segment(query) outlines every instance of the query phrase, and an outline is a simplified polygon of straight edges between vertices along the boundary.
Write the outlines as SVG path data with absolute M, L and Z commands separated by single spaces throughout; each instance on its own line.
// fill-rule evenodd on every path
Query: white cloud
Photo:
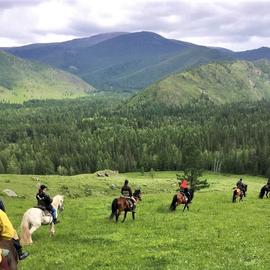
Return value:
M 134 31 L 145 30 L 157 32 L 167 37 L 193 42 L 199 44 L 213 46 L 222 46 L 237 50 L 266 46 L 270 46 L 269 40 L 270 36 L 270 17 L 268 16 L 270 9 L 270 1 L 241 0 L 235 1 L 229 0 L 199 0 L 195 1 L 181 0 L 138 0 L 134 1 L 124 0 L 0 0 L 0 46 L 9 46 L 20 45 L 28 43 L 61 41 L 72 38 L 88 36 L 102 32 L 121 31 Z

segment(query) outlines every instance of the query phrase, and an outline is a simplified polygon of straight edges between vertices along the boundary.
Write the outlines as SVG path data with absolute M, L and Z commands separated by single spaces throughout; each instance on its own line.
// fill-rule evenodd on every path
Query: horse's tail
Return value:
M 259 198 L 262 199 L 263 199 L 265 192 L 265 187 L 264 185 L 261 189 L 260 193 L 259 194 Z
M 174 195 L 172 202 L 170 206 L 170 210 L 173 211 L 176 209 L 177 197 L 177 195 Z
M 237 193 L 237 189 L 234 189 L 233 193 L 232 202 L 234 203 L 236 201 Z
M 21 228 L 20 243 L 23 245 L 27 245 L 31 244 L 31 234 L 29 229 L 29 225 L 28 212 L 24 213 L 21 224 Z
M 189 202 L 191 202 L 193 200 L 194 196 L 194 190 L 192 189 L 190 189 L 190 198 Z
M 118 198 L 115 198 L 112 203 L 111 208 L 112 212 L 110 216 L 110 220 L 111 219 L 115 216 L 116 216 L 118 208 L 117 199 Z

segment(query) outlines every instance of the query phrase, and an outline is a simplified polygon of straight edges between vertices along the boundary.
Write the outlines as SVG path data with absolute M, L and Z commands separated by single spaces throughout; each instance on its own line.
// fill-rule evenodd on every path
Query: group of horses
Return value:
M 118 219 L 121 213 L 124 212 L 124 217 L 122 221 L 124 223 L 128 212 L 132 212 L 132 217 L 134 221 L 135 217 L 135 211 L 132 211 L 134 210 L 130 208 L 128 201 L 125 197 L 118 197 L 120 198 L 115 198 L 112 203 L 111 207 L 112 213 L 111 211 L 110 219 L 116 218 L 115 219 L 115 221 L 118 222 Z M 183 192 L 178 192 L 174 195 L 170 206 L 170 210 L 175 211 L 177 206 L 183 204 L 184 206 L 182 211 L 189 210 L 189 205 L 191 202 L 194 196 L 194 191 L 195 190 L 191 189 L 189 190 L 190 196 L 189 200 Z M 240 202 L 246 195 L 246 194 L 248 186 L 245 184 L 243 184 L 241 189 L 238 187 L 234 187 L 233 190 L 233 194 L 232 201 L 233 203 L 237 201 L 238 198 Z M 261 189 L 261 190 L 258 197 L 262 199 L 265 195 L 268 199 L 268 194 L 270 191 L 270 185 L 265 184 Z M 141 193 L 140 189 L 136 189 L 133 195 L 133 196 L 136 202 L 136 203 L 142 199 L 141 197 Z
M 55 226 L 53 222 L 51 214 L 47 213 L 46 215 L 42 209 L 35 207 L 29 209 L 24 213 L 21 224 L 21 236 L 20 241 L 22 245 L 28 245 L 33 243 L 32 238 L 32 234 L 42 225 L 50 225 L 50 230 L 49 232 L 52 237 L 55 233 Z M 0 263 L 0 270 L 16 270 L 17 268 L 18 258 L 17 253 L 13 245 L 12 241 L 1 239 L 0 242 L 0 248 L 7 251 L 6 256 L 2 256 L 2 259 Z M 131 207 L 127 198 L 121 196 L 121 197 L 113 199 L 111 206 L 111 211 L 110 219 L 115 218 L 115 221 L 118 222 L 119 217 L 123 211 L 124 213 L 124 217 L 122 221 L 123 223 L 125 220 L 128 212 L 132 212 L 132 217 L 134 221 L 135 217 L 135 212 L 133 207 Z M 183 204 L 183 212 L 185 209 L 189 210 L 189 205 L 193 199 L 194 193 L 193 189 L 190 189 L 190 196 L 189 200 L 183 192 L 178 192 L 174 195 L 170 206 L 170 210 L 175 211 L 177 206 Z M 242 189 L 238 188 L 234 188 L 232 201 L 236 202 L 237 198 L 241 201 L 246 195 L 247 189 L 247 185 L 244 184 Z M 64 196 L 60 195 L 56 195 L 53 199 L 52 205 L 56 209 L 60 211 L 64 211 Z M 258 197 L 262 199 L 265 195 L 268 199 L 268 194 L 270 190 L 270 185 L 264 185 L 261 189 Z M 136 189 L 133 194 L 136 204 L 142 200 L 142 194 L 140 189 Z
M 132 217 L 134 221 L 135 217 L 135 213 L 134 209 L 130 207 L 129 203 L 127 198 L 126 198 L 122 196 L 118 198 L 116 198 L 112 201 L 111 208 L 112 213 L 111 211 L 110 219 L 114 219 L 115 217 L 115 221 L 118 222 L 119 216 L 120 216 L 123 211 L 124 213 L 124 217 L 121 223 L 125 222 L 126 217 L 128 212 L 132 212 Z M 172 202 L 170 206 L 170 210 L 175 211 L 177 206 L 183 204 L 184 206 L 183 211 L 185 211 L 185 209 L 189 210 L 189 205 L 193 198 L 194 194 L 193 188 L 189 190 L 190 196 L 190 198 L 186 198 L 188 197 L 182 192 L 179 192 L 173 196 L 173 198 Z M 142 200 L 141 191 L 140 189 L 136 189 L 134 193 L 133 192 L 133 197 L 137 203 Z
M 239 201 L 241 201 L 246 195 L 247 190 L 247 186 L 248 185 L 244 184 L 243 185 L 242 189 L 241 189 L 237 187 L 233 188 L 234 191 L 233 192 L 232 202 L 236 202 L 238 197 Z M 263 186 L 260 191 L 259 196 L 260 200 L 261 198 L 262 200 L 265 195 L 268 199 L 269 198 L 268 194 L 270 191 L 270 185 L 268 184 L 267 184 Z
M 37 230 L 41 225 L 50 225 L 50 234 L 52 237 L 55 233 L 55 229 L 52 217 L 50 213 L 46 213 L 41 209 L 37 207 L 34 207 L 29 209 L 24 213 L 21 224 L 21 232 L 20 243 L 23 245 L 28 245 L 33 243 L 32 236 L 33 232 Z M 12 240 L 0 239 L 0 249 L 4 250 L 6 254 L 2 254 L 0 264 L 0 270 L 16 270 L 18 262 L 18 256 Z M 60 195 L 56 195 L 53 199 L 52 206 L 58 211 L 64 211 L 64 196 Z

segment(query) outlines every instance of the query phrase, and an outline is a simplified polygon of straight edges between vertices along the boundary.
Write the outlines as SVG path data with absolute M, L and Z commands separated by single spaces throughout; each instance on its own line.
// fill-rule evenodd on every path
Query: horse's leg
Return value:
M 123 224 L 125 220 L 127 215 L 127 211 L 124 212 L 124 217 L 122 221 Z
M 134 221 L 135 219 L 135 212 L 132 212 L 132 217 Z
M 116 212 L 116 222 L 118 222 L 118 219 L 121 213 L 120 209 L 117 214 Z
M 31 245 L 33 243 L 32 238 L 32 234 L 42 225 L 40 224 L 34 224 L 36 225 L 32 225 L 32 227 L 30 229 L 30 241 L 29 241 Z
M 183 213 L 185 210 L 187 205 L 185 204 L 183 209 Z
M 55 234 L 55 226 L 53 222 L 52 222 L 50 226 L 50 230 L 49 233 L 52 238 Z

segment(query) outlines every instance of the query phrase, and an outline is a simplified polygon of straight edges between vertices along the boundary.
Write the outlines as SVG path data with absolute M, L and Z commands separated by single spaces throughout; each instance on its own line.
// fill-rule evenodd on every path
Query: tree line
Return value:
M 135 171 L 164 170 L 184 170 L 188 168 L 199 168 L 221 172 L 257 174 L 270 176 L 270 102 L 265 101 L 228 104 L 218 106 L 206 100 L 191 102 L 187 105 L 171 108 L 155 104 L 145 107 L 141 106 L 130 106 L 127 101 L 117 96 L 83 98 L 74 100 L 67 100 L 29 101 L 22 105 L 0 104 L 0 173 L 33 174 L 52 174 L 71 175 L 81 173 L 87 173 L 108 168 L 122 172 Z

